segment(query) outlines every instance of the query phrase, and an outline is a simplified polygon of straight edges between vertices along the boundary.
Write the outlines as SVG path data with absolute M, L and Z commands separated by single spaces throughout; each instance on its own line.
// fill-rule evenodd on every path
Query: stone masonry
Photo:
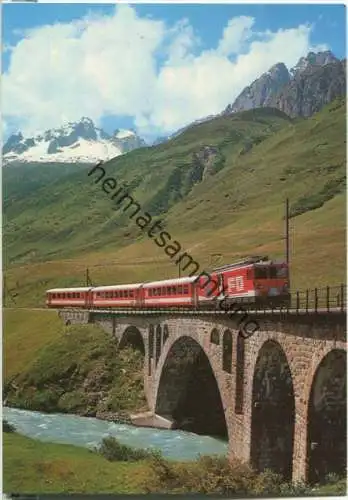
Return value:
M 180 392 L 185 391 L 189 379 L 194 382 L 194 376 L 189 375 L 186 365 L 191 365 L 191 372 L 200 364 L 194 364 L 199 354 L 206 363 L 207 369 L 215 379 L 228 436 L 230 456 L 253 463 L 260 469 L 278 462 L 289 463 L 288 471 L 293 480 L 307 480 L 311 469 L 320 468 L 320 452 L 315 466 L 310 454 L 312 448 L 319 445 L 310 441 L 315 425 L 309 417 L 311 405 L 318 408 L 329 392 L 336 395 L 336 406 L 331 403 L 329 419 L 345 418 L 345 371 L 336 367 L 343 363 L 345 368 L 346 346 L 345 338 L 346 318 L 344 313 L 299 314 L 293 313 L 277 313 L 261 315 L 256 318 L 261 329 L 248 339 L 243 339 L 239 332 L 237 319 L 211 315 L 198 316 L 174 314 L 138 315 L 60 311 L 60 315 L 65 322 L 92 322 L 100 324 L 105 330 L 116 337 L 121 346 L 138 338 L 143 345 L 145 390 L 149 408 L 153 413 L 170 419 L 172 410 L 178 407 Z M 321 370 L 330 370 L 326 378 L 318 375 Z M 325 406 L 314 415 L 328 411 Z M 326 384 L 321 387 L 318 381 L 326 379 Z M 346 441 L 346 436 L 342 435 L 337 442 Z M 203 383 L 202 398 L 207 396 Z M 199 376 L 205 375 L 202 367 Z

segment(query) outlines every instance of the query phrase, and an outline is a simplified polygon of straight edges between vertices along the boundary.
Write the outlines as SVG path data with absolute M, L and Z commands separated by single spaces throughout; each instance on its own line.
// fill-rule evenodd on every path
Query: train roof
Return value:
M 71 288 L 58 288 L 47 290 L 46 293 L 50 292 L 50 293 L 69 292 L 88 291 L 92 289 L 92 287 L 75 287 Z
M 197 280 L 198 276 L 192 276 L 194 277 L 190 277 L 176 278 L 164 280 L 152 282 L 147 282 L 149 283 L 144 284 L 144 288 L 148 288 L 154 286 L 176 285 L 180 285 L 187 284 L 191 283 Z
M 96 287 L 93 288 L 93 292 L 96 291 L 103 291 L 120 290 L 124 290 L 138 288 L 143 284 L 141 283 L 137 283 L 135 284 L 115 285 L 104 286 Z

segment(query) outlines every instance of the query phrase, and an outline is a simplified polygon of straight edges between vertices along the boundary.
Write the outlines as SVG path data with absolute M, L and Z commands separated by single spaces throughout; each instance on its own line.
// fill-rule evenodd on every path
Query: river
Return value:
M 97 419 L 65 414 L 49 414 L 12 408 L 3 407 L 3 418 L 15 426 L 18 432 L 32 438 L 47 442 L 64 443 L 91 448 L 97 446 L 105 436 L 115 436 L 121 443 L 138 448 L 158 448 L 166 458 L 177 460 L 194 460 L 199 455 L 226 455 L 228 447 L 227 443 L 208 436 L 200 436 L 192 433 L 176 430 L 166 430 L 133 426 L 124 424 L 118 424 Z

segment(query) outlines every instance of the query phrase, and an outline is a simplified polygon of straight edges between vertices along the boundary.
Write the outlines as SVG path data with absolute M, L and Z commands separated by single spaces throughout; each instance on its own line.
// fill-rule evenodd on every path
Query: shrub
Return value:
M 16 429 L 14 425 L 12 424 L 11 424 L 5 420 L 3 420 L 3 432 L 10 433 L 16 432 Z
M 102 440 L 101 445 L 97 448 L 97 452 L 105 458 L 110 461 L 136 461 L 154 457 L 158 459 L 161 455 L 158 450 L 152 450 L 138 449 L 122 444 L 115 438 L 110 435 Z
M 231 462 L 225 457 L 213 456 L 200 456 L 196 462 L 186 463 L 171 463 L 163 459 L 151 459 L 151 465 L 157 480 L 156 484 L 151 491 L 168 491 L 176 493 L 183 492 L 191 492 L 208 494 L 211 493 L 225 495 L 237 494 L 242 495 L 250 492 L 252 488 L 255 474 L 248 466 L 237 461 Z

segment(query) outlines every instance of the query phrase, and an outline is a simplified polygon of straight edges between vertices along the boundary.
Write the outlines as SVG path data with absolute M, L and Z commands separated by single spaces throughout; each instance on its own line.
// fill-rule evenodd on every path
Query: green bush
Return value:
M 10 433 L 16 432 L 16 429 L 14 425 L 12 424 L 11 424 L 5 420 L 3 420 L 3 432 Z
M 161 455 L 158 450 L 150 450 L 138 449 L 122 444 L 115 438 L 110 435 L 102 440 L 101 445 L 97 448 L 97 452 L 105 458 L 110 461 L 137 461 L 146 459 L 150 458 L 154 458 L 159 459 Z
M 75 390 L 77 391 L 66 392 L 68 393 L 63 394 L 59 400 L 58 405 L 58 410 L 65 412 L 77 412 L 86 408 L 87 406 L 87 400 L 85 395 L 81 391 Z
M 153 458 L 150 462 L 156 481 L 153 483 L 151 491 L 169 491 L 175 493 L 181 493 L 185 492 L 196 493 L 229 495 L 233 494 L 244 495 L 252 491 L 255 475 L 252 469 L 238 461 L 230 462 L 226 457 L 212 456 L 201 456 L 196 462 L 186 463 L 173 463 L 162 458 Z

